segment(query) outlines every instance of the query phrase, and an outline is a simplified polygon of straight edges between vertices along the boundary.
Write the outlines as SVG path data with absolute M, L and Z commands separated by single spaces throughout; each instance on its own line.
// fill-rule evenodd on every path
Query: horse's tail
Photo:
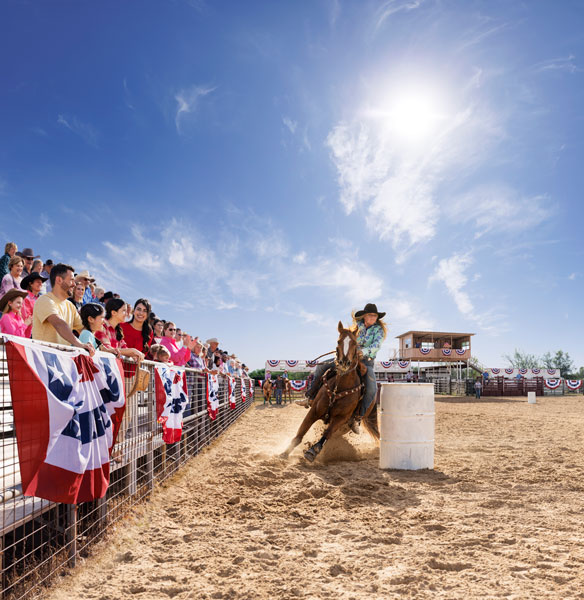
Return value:
M 378 442 L 380 441 L 380 433 L 378 428 L 377 407 L 377 403 L 373 401 L 373 407 L 369 412 L 364 420 L 364 425 L 369 434 Z

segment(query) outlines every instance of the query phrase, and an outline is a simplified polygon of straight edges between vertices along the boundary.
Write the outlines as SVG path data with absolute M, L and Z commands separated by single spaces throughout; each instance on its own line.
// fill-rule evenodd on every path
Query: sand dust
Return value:
M 436 403 L 436 470 L 411 472 L 382 471 L 377 468 L 378 450 L 365 433 L 338 440 L 313 464 L 306 463 L 299 448 L 285 461 L 275 455 L 285 447 L 306 412 L 301 406 L 255 406 L 213 446 L 197 457 L 128 520 L 81 566 L 45 596 L 51 600 L 94 599 L 266 599 L 505 598 L 584 598 L 584 398 L 538 398 L 538 405 L 528 405 L 525 399 L 486 399 L 478 403 L 459 399 L 442 399 Z

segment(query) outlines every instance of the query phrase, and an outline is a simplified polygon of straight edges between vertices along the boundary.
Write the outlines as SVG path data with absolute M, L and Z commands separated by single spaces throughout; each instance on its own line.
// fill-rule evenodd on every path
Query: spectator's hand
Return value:
M 126 355 L 140 362 L 144 359 L 144 354 L 140 351 L 134 348 L 130 348 L 126 353 Z
M 187 346 L 190 351 L 193 351 L 196 344 L 196 340 L 193 339 L 189 336 L 187 336 L 186 339 L 187 340 L 186 343 Z
M 92 344 L 88 343 L 86 343 L 81 345 L 81 348 L 85 349 L 89 354 L 92 358 L 93 357 L 95 353 L 95 349 Z
M 27 325 L 28 326 L 32 324 L 33 320 L 33 316 L 31 315 L 24 320 L 25 325 Z

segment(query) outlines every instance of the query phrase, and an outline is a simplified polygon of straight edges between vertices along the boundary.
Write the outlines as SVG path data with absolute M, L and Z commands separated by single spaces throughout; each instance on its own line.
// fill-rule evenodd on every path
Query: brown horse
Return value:
M 285 384 L 284 393 L 284 398 L 288 397 L 287 398 L 289 403 L 293 402 L 292 401 L 291 393 L 292 391 L 292 387 L 291 383 L 289 379 L 284 379 Z
M 267 401 L 271 406 L 272 402 L 271 400 L 271 396 L 273 389 L 272 384 L 270 380 L 266 380 L 262 386 L 262 390 L 264 398 L 264 405 L 265 405 Z
M 327 373 L 323 377 L 323 383 L 295 436 L 282 456 L 287 458 L 294 448 L 300 444 L 304 436 L 310 428 L 317 420 L 321 419 L 328 425 L 319 441 L 304 452 L 304 457 L 312 463 L 324 445 L 336 431 L 348 422 L 360 402 L 362 388 L 360 376 L 366 374 L 366 368 L 360 361 L 360 355 L 355 334 L 348 329 L 344 329 L 342 324 L 339 320 L 338 329 L 340 335 L 337 343 L 335 365 L 337 374 L 331 379 L 327 379 Z M 372 402 L 368 409 L 364 419 L 364 424 L 369 433 L 379 442 L 379 434 L 377 419 L 377 408 L 376 403 Z

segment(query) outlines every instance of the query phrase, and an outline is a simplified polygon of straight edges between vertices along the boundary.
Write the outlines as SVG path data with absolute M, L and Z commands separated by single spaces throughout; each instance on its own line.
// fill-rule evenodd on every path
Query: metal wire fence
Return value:
M 201 371 L 186 369 L 189 403 L 184 415 L 182 436 L 179 442 L 167 445 L 162 438 L 162 426 L 157 422 L 154 363 L 146 361 L 141 365 L 150 371 L 150 381 L 147 390 L 128 397 L 135 375 L 135 364 L 124 363 L 124 377 L 127 399 L 126 408 L 110 463 L 110 484 L 105 498 L 75 505 L 54 503 L 40 498 L 23 496 L 20 476 L 18 451 L 14 427 L 8 364 L 4 345 L 0 339 L 0 433 L 1 437 L 0 476 L 0 551 L 2 582 L 2 597 L 10 600 L 40 598 L 47 583 L 63 570 L 73 567 L 78 559 L 87 555 L 92 544 L 107 533 L 109 527 L 128 514 L 132 507 L 149 496 L 156 485 L 175 473 L 184 463 L 219 436 L 251 406 L 253 397 L 242 401 L 240 379 L 236 384 L 234 409 L 229 404 L 227 378 L 219 377 L 219 408 L 216 420 L 211 420 L 208 415 L 206 394 L 207 378 Z

